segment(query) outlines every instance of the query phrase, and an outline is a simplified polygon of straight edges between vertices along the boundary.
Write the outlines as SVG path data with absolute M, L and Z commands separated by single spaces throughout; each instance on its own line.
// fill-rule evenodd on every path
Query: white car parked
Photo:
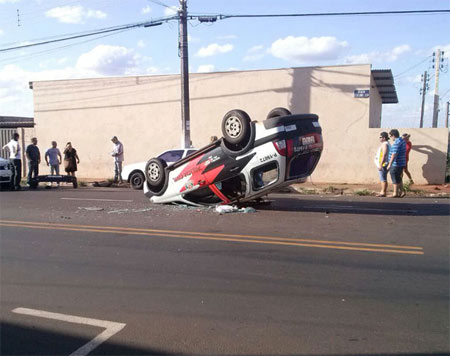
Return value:
M 2 188 L 5 187 L 11 188 L 11 180 L 13 173 L 12 169 L 13 169 L 9 161 L 9 160 L 0 157 L 0 183 Z
M 130 183 L 131 187 L 138 190 L 142 189 L 145 181 L 145 177 L 144 172 L 147 161 L 126 165 L 122 168 L 122 179 Z M 169 165 L 197 151 L 195 148 L 189 148 L 187 149 L 174 149 L 165 151 L 158 156 L 158 158 L 163 159 Z

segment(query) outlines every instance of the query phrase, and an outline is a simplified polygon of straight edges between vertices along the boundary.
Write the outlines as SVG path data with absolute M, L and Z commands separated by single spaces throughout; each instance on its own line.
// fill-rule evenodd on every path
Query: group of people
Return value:
M 410 184 L 414 183 L 411 175 L 408 169 L 409 154 L 413 145 L 410 140 L 410 134 L 404 133 L 401 138 L 398 129 L 392 129 L 389 133 L 385 132 L 381 132 L 379 138 L 381 144 L 377 152 L 375 159 L 375 163 L 378 169 L 381 185 L 381 189 L 377 196 L 380 197 L 386 197 L 388 184 L 387 179 L 388 171 L 390 174 L 393 186 L 392 198 L 400 198 L 404 197 L 406 193 L 403 187 L 403 174 L 407 175 L 410 181 Z M 389 142 L 389 139 L 393 140 L 392 146 Z
M 66 146 L 63 152 L 64 158 L 62 156 L 56 141 L 51 141 L 51 147 L 47 149 L 44 156 L 47 166 L 50 166 L 50 175 L 60 175 L 60 165 L 64 163 L 64 169 L 67 175 L 75 176 L 78 167 L 77 166 L 80 162 L 76 149 L 72 146 L 71 142 L 67 142 Z M 3 148 L 9 152 L 10 160 L 13 174 L 11 180 L 13 190 L 21 190 L 20 182 L 22 175 L 22 159 L 21 150 L 18 133 L 14 133 L 12 138 Z M 32 137 L 30 146 L 28 145 L 25 152 L 28 163 L 27 185 L 31 185 L 31 181 L 39 175 L 39 166 L 41 162 L 41 156 L 40 151 L 37 145 L 38 141 L 36 137 Z M 123 145 L 115 135 L 111 140 L 113 143 L 113 150 L 110 154 L 113 156 L 115 165 L 114 174 L 114 182 L 122 184 L 123 182 L 121 174 L 124 155 Z
M 71 142 L 67 142 L 66 146 L 63 152 L 64 156 L 63 159 L 61 153 L 57 146 L 57 141 L 51 141 L 51 147 L 47 149 L 44 156 L 47 166 L 50 166 L 50 175 L 60 175 L 60 166 L 63 162 L 65 172 L 69 175 L 75 176 L 75 172 L 77 171 L 77 166 L 80 162 L 76 149 L 72 146 Z M 11 166 L 12 164 L 12 176 L 11 180 L 14 190 L 21 190 L 20 180 L 21 182 L 22 171 L 21 148 L 19 142 L 19 134 L 14 132 L 12 139 L 2 148 L 9 151 Z M 28 145 L 25 152 L 28 163 L 28 169 L 27 182 L 30 186 L 31 181 L 39 175 L 39 165 L 41 162 L 41 156 L 40 151 L 37 145 L 38 141 L 36 137 L 32 137 L 30 146 Z

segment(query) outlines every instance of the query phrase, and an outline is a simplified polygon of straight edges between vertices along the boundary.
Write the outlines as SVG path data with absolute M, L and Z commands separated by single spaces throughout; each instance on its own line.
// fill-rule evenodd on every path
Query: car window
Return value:
M 253 190 L 259 190 L 265 187 L 274 183 L 278 180 L 279 173 L 277 164 L 274 162 L 270 162 L 270 163 L 256 169 L 252 170 L 253 186 Z
M 182 150 L 171 150 L 160 155 L 160 156 L 157 157 L 164 160 L 167 162 L 175 162 L 181 159 L 184 151 Z
M 197 151 L 195 150 L 188 150 L 186 156 L 188 156 Z

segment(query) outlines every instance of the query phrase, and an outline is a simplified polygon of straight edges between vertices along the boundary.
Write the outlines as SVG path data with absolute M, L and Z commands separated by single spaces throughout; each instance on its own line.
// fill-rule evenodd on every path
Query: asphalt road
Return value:
M 449 199 L 390 199 L 386 198 L 277 194 L 270 196 L 270 204 L 256 207 L 256 213 L 235 213 L 220 215 L 212 209 L 153 205 L 139 192 L 126 189 L 63 189 L 11 192 L 0 192 L 1 272 L 1 355 L 42 355 L 386 355 L 449 355 Z

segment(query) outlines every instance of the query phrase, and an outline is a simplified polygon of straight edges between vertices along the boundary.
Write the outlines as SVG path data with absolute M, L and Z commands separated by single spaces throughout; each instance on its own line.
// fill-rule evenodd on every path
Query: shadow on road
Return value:
M 43 329 L 26 327 L 16 324 L 5 322 L 0 323 L 1 335 L 1 346 L 0 351 L 2 355 L 69 355 L 91 340 L 75 336 L 73 336 Z M 127 346 L 110 342 L 106 342 L 88 354 L 91 355 L 173 355 L 175 354 L 160 350 Z M 359 353 L 360 356 L 448 356 L 450 352 L 429 352 L 427 353 Z M 300 352 L 294 354 L 282 354 L 286 356 L 354 356 L 354 354 L 337 354 L 333 353 L 321 354 L 305 354 Z M 184 354 L 178 353 L 176 354 L 181 356 Z M 271 354 L 263 354 L 269 356 Z
M 49 355 L 69 355 L 87 343 L 92 340 L 82 337 L 59 333 L 42 328 L 33 327 L 29 327 L 2 321 L 0 324 L 0 355 Z M 122 345 L 107 341 L 89 353 L 89 355 L 175 355 L 163 350 L 144 348 Z
M 264 204 L 245 204 L 251 205 L 259 210 L 301 212 L 322 212 L 326 214 L 333 212 L 334 213 L 379 215 L 424 216 L 450 216 L 450 205 L 447 200 L 441 200 L 437 203 L 424 198 L 419 202 L 416 201 L 412 202 L 405 200 L 390 198 L 383 198 L 379 201 L 367 200 L 368 201 L 348 200 L 334 200 L 323 198 L 319 199 L 317 198 L 290 196 L 284 196 L 278 195 L 275 197 L 269 195 L 269 200 Z

